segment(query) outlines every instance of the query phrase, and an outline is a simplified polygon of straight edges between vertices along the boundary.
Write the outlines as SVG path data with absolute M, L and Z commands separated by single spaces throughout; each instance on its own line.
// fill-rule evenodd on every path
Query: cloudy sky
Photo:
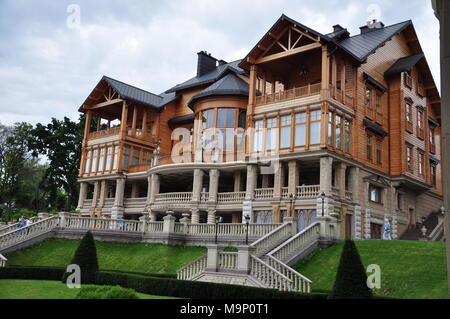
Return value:
M 321 1 L 289 0 L 171 0 L 167 1 L 115 0 L 78 1 L 50 0 L 0 0 L 0 123 L 7 124 L 22 121 L 47 123 L 52 117 L 77 119 L 79 107 L 104 74 L 155 93 L 159 93 L 193 76 L 196 71 L 197 51 L 206 50 L 217 58 L 231 61 L 244 57 L 282 13 L 322 33 L 331 32 L 332 25 L 337 24 L 347 27 L 352 34 L 358 33 L 360 27 L 370 18 L 379 17 L 387 25 L 412 19 L 436 81 L 439 86 L 439 26 L 428 0 L 388 1 L 363 1 L 325 0 Z

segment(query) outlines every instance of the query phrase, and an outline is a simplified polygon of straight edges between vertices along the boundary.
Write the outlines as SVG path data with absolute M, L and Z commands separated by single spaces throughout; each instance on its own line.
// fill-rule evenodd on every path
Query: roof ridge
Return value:
M 412 23 L 412 20 L 410 19 L 408 20 L 407 20 L 390 25 L 386 26 L 385 26 L 382 28 L 381 28 L 371 31 L 372 32 L 383 30 L 387 28 L 389 28 L 403 24 L 409 22 L 407 23 Z M 349 37 L 350 39 L 353 38 L 367 34 L 365 33 L 360 33 Z
M 158 94 L 153 93 L 148 91 L 129 84 L 119 80 L 113 78 L 105 75 L 103 75 L 103 78 L 106 78 L 123 84 L 133 88 L 144 92 L 155 96 L 160 98 L 163 99 L 163 97 Z

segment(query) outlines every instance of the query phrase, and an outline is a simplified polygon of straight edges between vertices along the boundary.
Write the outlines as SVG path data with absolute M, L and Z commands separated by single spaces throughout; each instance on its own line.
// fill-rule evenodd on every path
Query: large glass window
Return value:
M 411 104 L 410 103 L 406 103 L 406 119 L 408 122 L 412 122 Z
M 277 118 L 269 118 L 271 119 L 267 119 L 266 141 L 266 150 L 275 150 L 277 146 L 277 122 Z
M 310 144 L 319 144 L 320 142 L 321 119 L 321 111 L 319 110 L 317 111 L 312 111 L 311 114 L 310 135 Z
M 111 170 L 112 156 L 112 146 L 107 146 L 107 147 L 106 161 L 105 170 L 109 171 Z
M 369 198 L 371 202 L 373 202 L 381 204 L 382 202 L 382 188 L 371 185 L 369 185 Z
M 334 113 L 330 112 L 328 114 L 328 144 L 330 145 L 334 145 L 333 140 L 333 122 L 334 122 L 333 118 L 333 114 Z
M 238 124 L 238 128 L 245 128 L 246 126 L 246 111 L 242 110 L 239 110 Z
M 419 175 L 422 176 L 424 175 L 424 154 L 423 152 L 419 152 L 418 155 L 418 161 Z
M 407 145 L 406 150 L 407 162 L 407 166 L 408 170 L 413 171 L 413 165 L 412 158 L 413 148 L 411 146 Z
M 122 169 L 124 170 L 128 170 L 129 165 L 130 161 L 130 157 L 131 147 L 129 145 L 125 145 L 123 152 L 124 152 L 123 158 Z
M 259 120 L 255 122 L 255 130 L 254 147 L 254 151 L 257 152 L 261 152 L 263 147 L 262 142 L 263 144 L 263 131 L 264 125 L 263 120 Z
M 379 138 L 377 138 L 376 141 L 376 160 L 377 164 L 382 164 L 382 140 Z
M 431 182 L 432 182 L 433 187 L 436 187 L 437 183 L 436 185 L 436 176 L 437 168 L 435 164 L 434 163 L 430 163 Z
M 289 116 L 285 116 L 281 117 L 280 141 L 280 148 L 289 148 L 291 145 L 291 122 L 292 120 L 290 114 Z
M 350 153 L 350 148 L 351 130 L 351 122 L 347 119 L 346 118 L 344 122 L 345 136 L 345 143 L 344 150 L 346 153 Z
M 342 145 L 341 138 L 341 117 L 338 115 L 335 116 L 336 132 L 336 147 L 337 149 L 341 149 Z
M 114 157 L 113 166 L 113 170 L 117 170 L 118 168 L 118 154 L 119 148 L 117 144 L 115 145 L 114 146 Z
M 378 114 L 382 114 L 382 95 L 379 93 L 377 93 L 376 96 L 376 111 Z
M 214 126 L 214 109 L 208 109 L 210 110 L 203 111 L 202 114 L 202 127 L 203 129 L 208 128 L 213 128 Z
M 93 152 L 93 157 L 92 161 L 91 172 L 96 172 L 97 170 L 97 163 L 98 149 L 94 149 Z
M 307 114 L 308 113 L 305 112 L 301 113 L 297 113 L 295 116 L 295 146 L 302 146 L 306 145 L 306 130 L 307 118 Z
M 365 103 L 368 108 L 371 108 L 372 106 L 372 89 L 368 87 L 366 87 L 365 99 Z
M 105 154 L 105 148 L 103 147 L 101 148 L 100 149 L 99 162 L 98 167 L 98 171 L 101 172 L 103 171 L 104 158 Z
M 85 173 L 89 173 L 90 169 L 91 159 L 91 151 L 89 151 L 91 150 L 87 151 L 86 155 L 85 172 Z

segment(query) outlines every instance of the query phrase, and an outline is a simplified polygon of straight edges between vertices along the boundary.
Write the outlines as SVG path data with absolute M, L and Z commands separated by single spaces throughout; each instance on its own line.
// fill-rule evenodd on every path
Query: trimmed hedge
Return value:
M 303 294 L 292 292 L 283 292 L 273 289 L 258 288 L 252 287 L 204 282 L 194 281 L 185 281 L 173 279 L 158 278 L 138 275 L 129 275 L 112 272 L 98 271 L 95 276 L 95 283 L 98 285 L 119 285 L 126 288 L 131 288 L 138 292 L 146 294 L 195 299 L 326 299 L 327 295 L 320 293 Z
M 352 240 L 346 240 L 342 252 L 334 286 L 332 291 L 329 296 L 330 299 L 369 299 L 373 297 L 372 292 L 367 285 L 367 278 L 366 271 L 363 265 L 358 251 L 355 244 Z
M 139 299 L 137 293 L 132 289 L 127 288 L 123 288 L 119 286 L 92 286 L 88 285 L 86 286 L 82 286 L 76 297 L 78 299 Z
M 44 280 L 60 280 L 64 273 L 66 269 L 57 267 L 22 267 L 24 266 L 17 267 L 13 267 L 7 266 L 9 267 L 0 268 L 0 279 L 21 279 Z
M 81 284 L 93 284 L 95 279 L 95 272 L 99 270 L 98 262 L 95 243 L 92 233 L 89 230 L 83 237 L 74 255 L 70 264 L 79 265 L 81 272 Z M 64 273 L 61 280 L 64 284 L 71 273 Z

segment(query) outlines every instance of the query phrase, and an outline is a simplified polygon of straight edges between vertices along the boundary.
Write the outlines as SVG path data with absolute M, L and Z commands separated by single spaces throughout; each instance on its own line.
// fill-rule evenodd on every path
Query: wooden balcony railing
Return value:
M 316 84 L 310 84 L 306 86 L 291 89 L 278 92 L 272 94 L 268 94 L 256 97 L 256 105 L 262 105 L 280 102 L 294 99 L 304 97 L 315 95 L 320 93 L 321 87 L 321 82 Z
M 89 140 L 102 138 L 110 136 L 117 135 L 120 133 L 120 127 L 115 127 L 109 129 L 97 131 L 95 132 L 91 132 L 88 137 Z
M 354 105 L 354 103 L 353 96 L 352 96 L 346 92 L 340 89 L 339 89 L 332 85 L 330 85 L 330 94 L 332 98 L 345 105 L 347 105 L 353 107 Z

